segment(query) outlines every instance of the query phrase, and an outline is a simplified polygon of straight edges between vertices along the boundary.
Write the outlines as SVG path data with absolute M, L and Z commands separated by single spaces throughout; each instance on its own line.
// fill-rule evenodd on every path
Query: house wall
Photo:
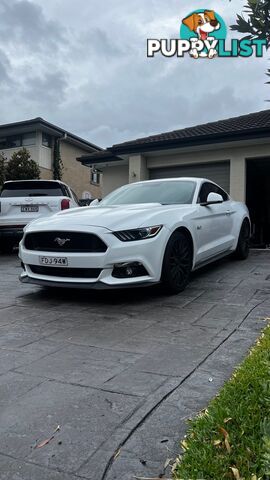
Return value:
M 141 180 L 148 180 L 149 178 L 149 170 L 147 166 L 147 162 L 146 158 L 142 155 L 135 155 L 129 157 L 129 183 L 132 183 Z
M 40 178 L 44 180 L 52 180 L 53 178 L 53 174 L 52 170 L 47 169 L 40 167 Z
M 42 145 L 42 132 L 37 130 L 36 135 L 36 145 L 31 145 L 25 147 L 29 152 L 31 156 L 31 158 L 37 162 L 39 166 L 45 169 L 52 169 L 52 149 L 46 147 Z M 2 150 L 7 160 L 10 160 L 13 154 L 19 150 L 24 147 L 15 147 L 17 148 L 10 148 Z
M 84 149 L 73 145 L 67 142 L 62 140 L 60 148 L 61 157 L 64 164 L 62 181 L 68 184 L 75 192 L 80 199 L 85 191 L 91 193 L 91 198 L 101 198 L 101 186 L 97 186 L 90 183 L 90 175 L 91 171 L 89 167 L 85 167 L 75 159 L 86 153 Z
M 60 148 L 63 165 L 63 176 L 62 180 L 71 186 L 80 199 L 84 196 L 92 198 L 101 198 L 101 185 L 97 185 L 91 182 L 91 171 L 89 167 L 85 167 L 79 162 L 77 162 L 76 158 L 92 151 L 92 149 L 87 146 L 83 147 L 83 143 L 77 146 L 77 142 L 71 143 L 71 141 L 62 139 L 60 144 Z M 36 134 L 35 145 L 24 146 L 29 152 L 32 159 L 36 161 L 40 168 L 41 176 L 40 174 L 41 179 L 53 179 L 53 165 L 54 145 L 55 137 L 53 133 L 52 138 L 52 148 L 47 147 L 42 144 L 42 130 L 33 128 Z M 20 147 L 4 149 L 0 151 L 9 160 L 14 153 L 24 147 Z M 19 135 L 22 133 L 18 127 L 15 133 Z M 10 135 L 15 132 L 11 129 Z
M 31 154 L 31 158 L 35 160 L 38 164 L 39 162 L 39 146 L 37 145 L 33 145 L 35 146 L 29 146 L 25 147 L 30 153 Z M 16 148 L 10 148 L 1 150 L 1 154 L 3 151 L 4 156 L 8 159 L 6 160 L 10 160 L 10 159 L 14 153 L 21 149 L 23 147 L 18 147 Z
M 102 195 L 103 197 L 112 191 L 121 186 L 129 183 L 129 165 L 118 166 L 114 166 L 106 167 L 102 168 L 103 174 L 103 182 Z

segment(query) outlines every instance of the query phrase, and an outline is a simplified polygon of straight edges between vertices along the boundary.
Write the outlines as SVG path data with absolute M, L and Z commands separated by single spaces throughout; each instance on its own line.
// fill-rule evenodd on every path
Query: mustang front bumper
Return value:
M 96 289 L 109 288 L 130 287 L 157 283 L 160 281 L 163 257 L 168 238 L 171 233 L 164 226 L 156 237 L 138 241 L 122 242 L 117 238 L 107 229 L 100 227 L 96 227 L 86 233 L 92 233 L 98 236 L 105 242 L 108 247 L 106 252 L 96 253 L 88 253 L 59 252 L 56 247 L 55 252 L 35 251 L 26 249 L 24 243 L 24 238 L 20 244 L 19 256 L 23 264 L 24 269 L 20 276 L 21 282 L 47 286 L 52 286 L 76 288 L 92 288 Z M 40 257 L 63 257 L 67 259 L 68 266 L 57 267 L 53 266 L 46 266 L 46 268 L 41 268 Z M 141 274 L 121 276 L 121 278 L 115 276 L 115 269 L 123 266 L 127 266 L 131 265 L 131 273 L 133 264 L 139 265 L 141 270 Z M 98 269 L 98 276 L 87 278 L 86 269 Z M 83 272 L 83 277 L 79 276 L 78 272 Z M 26 233 L 36 231 L 31 229 Z M 71 272 L 76 271 L 76 276 Z M 79 231 L 74 228 L 73 231 Z

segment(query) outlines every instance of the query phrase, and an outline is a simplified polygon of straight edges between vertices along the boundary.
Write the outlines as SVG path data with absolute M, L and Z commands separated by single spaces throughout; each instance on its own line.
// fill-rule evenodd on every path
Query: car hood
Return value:
M 193 209 L 192 205 L 170 205 L 166 206 L 158 203 L 152 203 L 150 204 L 122 205 L 120 206 L 106 206 L 84 207 L 63 211 L 46 218 L 41 218 L 29 224 L 29 229 L 33 228 L 50 229 L 78 227 L 101 227 L 113 231 L 123 229 L 128 229 L 161 224 L 166 224 L 168 219 L 168 215 L 177 209 L 178 219 L 187 214 Z

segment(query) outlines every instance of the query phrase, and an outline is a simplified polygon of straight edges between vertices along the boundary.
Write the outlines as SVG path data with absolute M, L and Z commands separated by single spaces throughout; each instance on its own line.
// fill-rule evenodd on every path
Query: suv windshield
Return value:
M 196 183 L 188 180 L 178 180 L 174 181 L 158 181 L 143 183 L 130 184 L 116 190 L 104 198 L 100 203 L 101 206 L 114 205 L 134 204 L 151 203 L 159 203 L 164 205 L 179 204 L 191 204 L 193 199 Z
M 17 182 L 5 183 L 3 189 L 0 196 L 3 197 L 17 197 L 40 196 L 63 196 L 63 192 L 59 183 L 58 182 L 40 181 L 15 181 Z

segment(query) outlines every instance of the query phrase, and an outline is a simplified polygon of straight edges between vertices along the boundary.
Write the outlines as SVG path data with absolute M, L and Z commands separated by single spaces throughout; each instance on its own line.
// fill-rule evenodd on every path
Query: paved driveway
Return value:
M 46 291 L 37 287 L 20 285 L 17 279 L 20 268 L 16 256 L 0 256 L 0 480 L 74 480 L 79 478 L 98 480 L 131 480 L 135 475 L 145 477 L 162 475 L 164 463 L 178 452 L 178 441 L 184 433 L 186 419 L 205 407 L 208 401 L 217 391 L 249 348 L 265 323 L 262 318 L 270 315 L 270 252 L 253 252 L 248 261 L 242 262 L 224 260 L 195 274 L 189 287 L 181 295 L 168 297 L 162 295 L 158 289 L 110 292 Z M 60 429 L 46 446 L 36 448 L 42 441 L 51 437 L 59 424 Z

